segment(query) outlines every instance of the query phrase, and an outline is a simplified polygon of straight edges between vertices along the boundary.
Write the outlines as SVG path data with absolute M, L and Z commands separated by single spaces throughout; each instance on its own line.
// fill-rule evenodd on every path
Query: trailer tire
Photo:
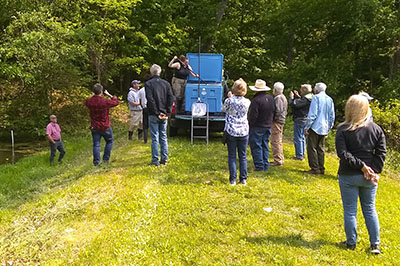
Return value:
M 174 137 L 178 135 L 178 129 L 179 128 L 175 127 L 170 126 L 169 129 L 169 135 L 170 137 Z

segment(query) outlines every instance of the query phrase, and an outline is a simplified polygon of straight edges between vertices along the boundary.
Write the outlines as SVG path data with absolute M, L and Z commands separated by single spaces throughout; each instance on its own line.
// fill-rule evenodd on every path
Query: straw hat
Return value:
M 272 89 L 267 86 L 266 87 L 266 83 L 265 81 L 261 79 L 257 79 L 255 83 L 255 86 L 249 86 L 251 90 L 256 91 L 269 91 Z

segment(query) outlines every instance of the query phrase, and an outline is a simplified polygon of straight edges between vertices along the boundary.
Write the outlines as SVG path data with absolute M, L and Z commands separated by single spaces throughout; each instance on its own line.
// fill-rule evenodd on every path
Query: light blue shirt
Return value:
M 310 107 L 306 123 L 305 129 L 307 130 L 311 128 L 313 131 L 319 135 L 327 135 L 332 128 L 334 124 L 335 119 L 335 115 L 334 104 L 332 98 L 325 93 L 325 91 L 323 91 L 313 96 Z

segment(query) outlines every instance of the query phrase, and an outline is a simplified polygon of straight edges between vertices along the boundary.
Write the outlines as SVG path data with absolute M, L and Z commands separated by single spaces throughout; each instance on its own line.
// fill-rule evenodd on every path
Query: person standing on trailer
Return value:
M 195 74 L 192 70 L 191 66 L 189 64 L 189 60 L 185 55 L 180 55 L 179 58 L 176 56 L 169 62 L 168 67 L 175 69 L 175 73 L 172 79 L 172 89 L 174 94 L 176 98 L 176 107 L 177 113 L 184 113 L 185 109 L 185 86 L 187 81 L 187 77 L 190 75 L 199 78 L 199 75 Z

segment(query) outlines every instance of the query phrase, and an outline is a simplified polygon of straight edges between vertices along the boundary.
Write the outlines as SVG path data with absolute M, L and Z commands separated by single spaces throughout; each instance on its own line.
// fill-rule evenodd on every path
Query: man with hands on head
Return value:
M 312 94 L 312 88 L 310 84 L 303 84 L 300 88 L 300 93 L 296 90 L 291 91 L 289 95 L 289 103 L 292 108 L 293 118 L 294 124 L 293 129 L 295 152 L 294 160 L 299 160 L 303 161 L 305 157 L 305 152 L 306 142 L 304 132 L 306 122 L 309 109 L 313 95 Z
M 108 163 L 110 159 L 111 152 L 113 143 L 113 134 L 109 117 L 109 109 L 120 104 L 117 97 L 113 96 L 106 90 L 103 91 L 103 86 L 99 83 L 95 83 L 92 88 L 94 95 L 86 100 L 85 104 L 89 110 L 91 121 L 91 130 L 93 142 L 93 164 L 96 166 L 100 164 L 100 144 L 102 136 L 105 139 L 106 143 L 104 150 L 103 159 L 103 163 Z M 102 98 L 103 94 L 109 97 L 111 99 Z

